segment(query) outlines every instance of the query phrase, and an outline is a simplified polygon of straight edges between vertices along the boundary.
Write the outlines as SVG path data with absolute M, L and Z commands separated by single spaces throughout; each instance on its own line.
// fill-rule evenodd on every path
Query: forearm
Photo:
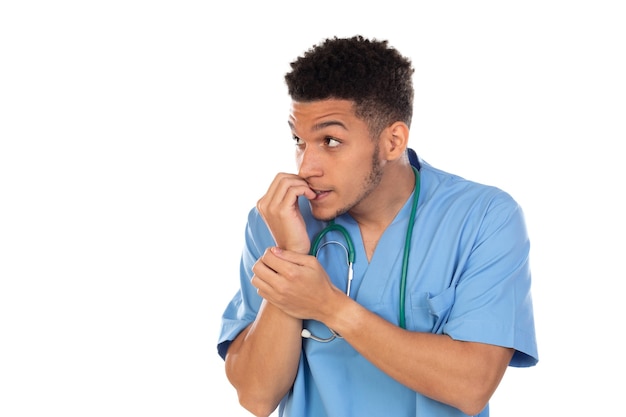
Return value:
M 226 358 L 226 373 L 229 380 L 236 389 L 241 405 L 257 416 L 269 415 L 291 387 L 296 376 L 302 344 L 300 334 L 303 322 L 284 313 L 264 300 L 255 321 L 238 336 L 230 345 Z
M 377 367 L 390 376 L 406 386 L 429 397 L 457 408 L 469 415 L 478 414 L 484 407 L 497 387 L 512 356 L 514 350 L 486 344 L 456 341 L 445 335 L 407 331 L 385 320 L 354 302 L 350 302 L 335 311 L 332 318 L 328 318 L 328 325 L 340 333 L 346 341 Z

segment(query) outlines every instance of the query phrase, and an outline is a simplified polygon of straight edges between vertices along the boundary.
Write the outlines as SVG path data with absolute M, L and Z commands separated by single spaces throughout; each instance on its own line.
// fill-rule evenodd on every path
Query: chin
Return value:
M 313 217 L 317 220 L 322 221 L 327 221 L 331 220 L 335 217 L 334 212 L 332 212 L 328 210 L 321 209 L 320 207 L 315 207 L 312 203 L 311 208 L 311 213 Z
M 319 221 L 324 221 L 326 222 L 332 220 L 332 219 L 337 216 L 330 216 L 326 213 L 319 212 L 315 211 L 312 211 L 312 214 L 315 219 Z
M 311 212 L 313 216 L 316 220 L 327 222 L 332 220 L 341 215 L 345 213 L 348 210 L 341 210 L 325 209 L 325 210 L 311 206 Z

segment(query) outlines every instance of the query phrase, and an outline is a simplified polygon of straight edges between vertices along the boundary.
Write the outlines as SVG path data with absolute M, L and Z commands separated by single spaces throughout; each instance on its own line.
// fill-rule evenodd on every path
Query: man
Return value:
M 522 211 L 508 194 L 494 187 L 478 184 L 436 169 L 416 156 L 408 144 L 413 102 L 412 63 L 385 42 L 358 37 L 327 39 L 295 60 L 285 78 L 292 103 L 288 121 L 296 148 L 297 174 L 279 173 L 249 215 L 241 264 L 241 287 L 224 312 L 217 352 L 225 359 L 226 375 L 236 389 L 241 405 L 257 416 L 268 416 L 278 407 L 280 416 L 314 417 L 381 416 L 489 416 L 488 402 L 509 366 L 533 366 L 538 361 L 530 290 L 529 243 Z

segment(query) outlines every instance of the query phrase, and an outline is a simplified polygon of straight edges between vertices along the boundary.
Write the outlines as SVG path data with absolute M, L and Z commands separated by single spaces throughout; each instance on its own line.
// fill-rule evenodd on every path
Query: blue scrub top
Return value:
M 449 335 L 453 339 L 498 345 L 516 349 L 509 366 L 526 367 L 536 365 L 538 358 L 531 294 L 531 277 L 529 265 L 529 242 L 522 210 L 510 195 L 497 188 L 476 183 L 439 170 L 420 160 L 421 189 L 409 257 L 406 299 L 406 326 L 408 330 Z M 428 398 L 400 384 L 376 368 L 341 338 L 327 344 L 303 338 L 303 351 L 295 384 L 278 408 L 280 417 L 334 417 L 361 416 L 428 417 L 465 416 L 459 410 Z M 399 292 L 404 244 L 412 200 L 412 195 L 380 239 L 372 259 L 368 264 L 357 222 L 346 213 L 334 221 L 344 226 L 354 241 L 355 259 L 351 296 L 359 303 L 392 323 L 399 324 Z M 224 310 L 217 351 L 223 358 L 231 341 L 254 320 L 262 300 L 251 283 L 253 265 L 268 247 L 276 244 L 256 208 L 249 213 L 240 268 L 241 288 Z M 321 250 L 319 258 L 336 286 L 345 290 L 347 278 L 346 254 L 341 246 L 332 243 Z M 302 197 L 299 202 L 311 240 L 327 225 L 312 218 L 308 201 Z M 306 320 L 303 326 L 319 337 L 326 337 L 331 333 L 323 323 Z M 323 240 L 345 242 L 339 232 L 329 232 Z M 488 405 L 479 416 L 489 416 Z

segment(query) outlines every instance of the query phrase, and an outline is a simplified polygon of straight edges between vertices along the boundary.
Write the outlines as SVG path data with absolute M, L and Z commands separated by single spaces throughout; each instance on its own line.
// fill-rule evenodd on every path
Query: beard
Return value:
M 371 165 L 371 169 L 362 187 L 360 192 L 354 200 L 336 211 L 335 215 L 330 218 L 318 219 L 324 221 L 329 221 L 341 215 L 346 213 L 365 199 L 371 194 L 382 180 L 383 172 L 382 165 L 378 159 L 379 151 L 379 146 L 377 143 L 372 156 Z

